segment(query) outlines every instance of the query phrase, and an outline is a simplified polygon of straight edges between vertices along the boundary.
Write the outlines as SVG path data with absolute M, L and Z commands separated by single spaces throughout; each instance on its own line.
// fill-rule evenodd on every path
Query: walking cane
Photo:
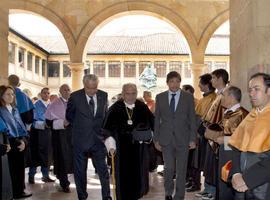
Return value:
M 111 158 L 112 174 L 112 178 L 113 192 L 113 196 L 114 200 L 117 200 L 116 195 L 116 186 L 115 171 L 115 153 L 111 154 L 112 153 L 109 153 L 109 157 Z

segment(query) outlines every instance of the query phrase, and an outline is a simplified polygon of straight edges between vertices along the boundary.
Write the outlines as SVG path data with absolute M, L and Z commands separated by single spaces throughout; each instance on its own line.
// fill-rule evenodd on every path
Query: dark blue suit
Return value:
M 86 199 L 88 195 L 86 191 L 87 177 L 86 173 L 87 169 L 88 155 L 91 154 L 92 159 L 95 164 L 100 180 L 102 187 L 102 198 L 107 199 L 110 195 L 109 180 L 109 176 L 106 163 L 105 162 L 106 153 L 106 149 L 104 144 L 101 139 L 101 129 L 103 121 L 107 108 L 107 93 L 103 91 L 98 90 L 96 94 L 97 98 L 97 109 L 95 115 L 92 114 L 89 104 L 87 101 L 86 95 L 84 89 L 82 89 L 71 94 L 71 96 L 68 101 L 66 114 L 66 118 L 72 125 L 72 138 L 74 150 L 74 176 L 79 200 L 80 199 Z

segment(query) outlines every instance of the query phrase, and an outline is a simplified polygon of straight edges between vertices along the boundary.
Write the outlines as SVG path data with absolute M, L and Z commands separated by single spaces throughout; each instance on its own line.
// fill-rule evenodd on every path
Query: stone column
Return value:
M 83 80 L 84 70 L 83 72 L 84 68 L 84 63 L 69 63 L 69 68 L 71 69 L 72 83 L 72 90 L 75 91 L 80 89 L 83 87 L 82 78 Z
M 94 74 L 94 70 L 93 61 L 90 60 L 89 62 L 90 66 L 90 74 Z
M 170 70 L 169 67 L 169 61 L 166 61 L 166 76 L 168 74 Z
M 135 69 L 136 81 L 136 85 L 138 85 L 139 81 L 139 61 L 134 61 L 136 62 Z
M 206 66 L 205 64 L 201 64 L 193 63 L 194 64 L 190 64 L 190 66 L 192 73 L 193 86 L 195 90 L 195 95 L 194 93 L 195 98 L 201 98 L 201 92 L 198 86 L 199 84 L 199 78 L 204 72 Z
M 109 69 L 108 62 L 106 59 L 105 64 L 105 78 L 104 76 L 105 80 L 104 83 L 105 81 L 105 85 L 106 85 L 110 82 L 108 81 L 109 75 Z
M 9 13 L 8 9 L 4 8 L 0 8 L 0 84 L 7 84 L 8 72 L 8 67 L 9 63 L 8 58 L 8 40 L 9 28 L 9 24 L 8 17 Z
M 105 79 L 107 80 L 109 76 L 109 70 L 108 61 L 105 61 Z
M 120 62 L 120 85 L 122 85 L 124 81 L 124 62 L 122 59 Z
M 270 73 L 270 19 L 269 21 L 270 15 L 269 9 L 270 7 L 270 0 L 254 0 L 236 1 L 230 0 L 230 52 L 231 50 L 230 63 L 231 68 L 230 70 L 231 80 L 231 84 L 241 88 L 243 97 L 242 104 L 247 108 L 251 108 L 248 95 L 247 88 L 249 77 L 253 74 L 257 72 L 263 72 Z
M 59 74 L 59 81 L 61 86 L 63 83 L 63 60 L 60 60 L 59 62 L 60 66 L 59 71 L 60 69 Z

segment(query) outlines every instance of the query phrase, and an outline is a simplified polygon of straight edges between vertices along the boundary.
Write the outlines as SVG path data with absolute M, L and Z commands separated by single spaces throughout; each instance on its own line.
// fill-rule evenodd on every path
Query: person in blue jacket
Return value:
M 11 149 L 7 137 L 7 128 L 3 120 L 0 115 L 0 118 L 0 162 L 0 199 L 5 200 L 9 200 L 13 198 L 12 195 L 12 190 L 10 174 L 8 164 L 7 154 L 10 150 Z
M 0 115 L 8 129 L 7 134 L 8 132 L 8 137 L 11 149 L 8 153 L 8 161 L 10 173 L 11 177 L 12 185 L 13 198 L 17 199 L 20 198 L 27 198 L 33 195 L 24 191 L 25 187 L 25 159 L 24 152 L 27 145 L 27 141 L 28 133 L 24 124 L 20 116 L 18 109 L 16 108 L 15 97 L 15 91 L 12 86 L 8 86 L 0 85 Z

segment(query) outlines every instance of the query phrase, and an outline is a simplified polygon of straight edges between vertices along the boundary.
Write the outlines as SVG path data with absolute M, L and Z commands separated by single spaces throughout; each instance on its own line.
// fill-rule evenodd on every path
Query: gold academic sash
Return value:
M 265 152 L 270 150 L 270 106 L 266 106 L 262 111 L 259 111 L 255 109 L 253 109 L 241 123 L 237 128 L 231 137 L 229 141 L 229 144 L 241 151 L 244 152 L 249 152 L 260 153 Z

